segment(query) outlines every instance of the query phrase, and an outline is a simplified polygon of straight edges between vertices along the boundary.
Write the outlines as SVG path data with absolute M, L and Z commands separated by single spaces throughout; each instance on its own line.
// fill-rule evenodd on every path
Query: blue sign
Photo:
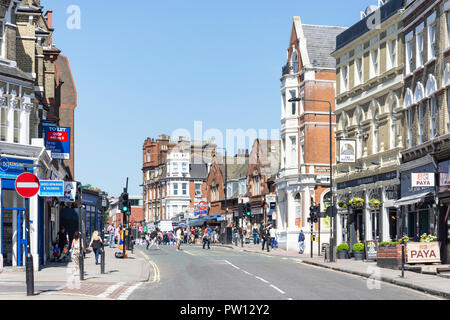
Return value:
M 15 179 L 21 174 L 25 172 L 24 166 L 27 165 L 32 165 L 34 164 L 33 160 L 28 160 L 12 158 L 6 158 L 2 157 L 0 160 L 0 178 L 7 179 Z M 30 168 L 26 171 L 30 172 L 33 172 L 33 168 Z
M 40 184 L 39 196 L 44 197 L 60 197 L 64 196 L 64 181 L 42 181 L 41 179 Z
M 201 217 L 207 215 L 207 210 L 202 210 L 204 211 L 195 211 L 194 214 L 195 216 L 199 216 Z
M 45 145 L 47 150 L 51 151 L 52 157 L 53 159 L 57 159 L 70 160 L 70 132 L 71 128 L 65 127 L 59 127 L 49 126 L 44 128 L 45 136 Z

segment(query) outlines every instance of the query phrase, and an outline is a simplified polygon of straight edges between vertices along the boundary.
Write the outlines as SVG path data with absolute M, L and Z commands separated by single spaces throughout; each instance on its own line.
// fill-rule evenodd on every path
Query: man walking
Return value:
M 272 250 L 274 247 L 275 240 L 276 236 L 276 232 L 275 230 L 271 225 L 269 229 L 270 237 L 270 239 Z
M 109 235 L 109 244 L 110 248 L 114 248 L 115 246 L 114 240 L 115 238 L 115 229 L 113 225 L 109 225 L 107 229 L 107 231 Z
M 267 227 L 265 227 L 262 232 L 262 250 L 264 250 L 264 248 L 267 244 L 267 250 L 269 253 L 270 249 L 269 247 L 270 243 L 270 236 L 269 231 Z
M 210 240 L 209 229 L 207 228 L 204 229 L 203 240 L 203 248 L 204 250 L 207 243 L 208 245 L 208 250 L 210 250 Z
M 156 245 L 157 250 L 161 250 L 160 249 L 158 242 L 158 234 L 157 229 L 153 231 L 152 231 L 150 235 L 150 237 L 151 245 L 147 244 L 147 250 L 148 250 L 155 245 Z
M 303 233 L 303 230 L 301 230 L 298 238 L 299 248 L 299 254 L 303 254 L 304 250 L 304 243 L 305 237 Z

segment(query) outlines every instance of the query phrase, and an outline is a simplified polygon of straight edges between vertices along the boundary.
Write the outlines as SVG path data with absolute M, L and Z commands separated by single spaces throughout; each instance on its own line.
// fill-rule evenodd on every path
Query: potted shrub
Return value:
M 353 246 L 353 253 L 356 261 L 357 260 L 364 260 L 364 244 L 362 243 L 355 243 Z
M 348 259 L 348 255 L 349 245 L 346 243 L 341 243 L 337 248 L 337 253 L 338 259 Z

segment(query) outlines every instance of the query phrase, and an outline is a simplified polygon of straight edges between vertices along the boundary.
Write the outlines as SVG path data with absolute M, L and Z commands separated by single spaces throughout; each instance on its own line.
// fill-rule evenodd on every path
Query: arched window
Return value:
M 396 134 L 395 130 L 396 128 L 396 124 L 395 111 L 394 110 L 398 107 L 396 98 L 394 100 L 391 105 L 390 110 L 390 147 L 391 149 L 396 147 Z
M 291 57 L 291 66 L 293 74 L 298 73 L 298 54 L 296 50 L 294 50 Z
M 422 144 L 423 142 L 423 124 L 424 110 L 423 105 L 421 102 L 418 106 L 418 144 Z
M 372 121 L 373 135 L 372 148 L 373 152 L 371 153 L 375 154 L 378 153 L 378 133 L 379 127 L 378 129 L 377 119 L 379 115 L 379 111 L 378 108 L 376 108 L 373 115 Z
M 437 127 L 438 115 L 436 103 L 436 98 L 433 96 L 430 100 L 429 98 L 430 110 L 430 139 L 431 139 L 437 136 Z

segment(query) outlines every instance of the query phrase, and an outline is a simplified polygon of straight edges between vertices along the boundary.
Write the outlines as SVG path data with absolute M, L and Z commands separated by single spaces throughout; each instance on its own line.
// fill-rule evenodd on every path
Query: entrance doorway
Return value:
M 393 241 L 397 240 L 397 211 L 398 210 L 390 208 L 392 209 L 389 209 L 389 231 L 390 239 Z
M 365 231 L 364 233 L 365 228 L 363 212 L 362 210 L 357 210 L 355 211 L 356 217 L 356 227 L 357 237 L 358 241 L 363 242 L 364 242 L 365 238 Z

